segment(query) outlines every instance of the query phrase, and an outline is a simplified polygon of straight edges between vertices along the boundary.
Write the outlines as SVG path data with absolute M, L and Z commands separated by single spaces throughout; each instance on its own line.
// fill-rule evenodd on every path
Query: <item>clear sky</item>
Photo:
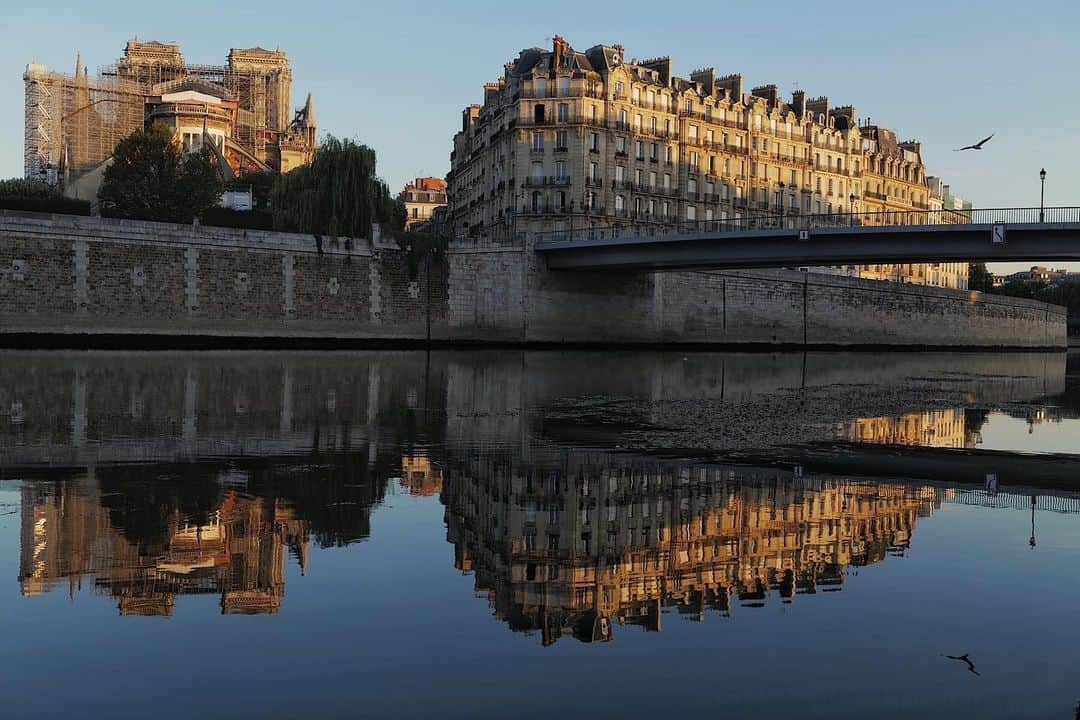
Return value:
M 624 45 L 628 57 L 672 56 L 679 76 L 703 66 L 744 74 L 746 87 L 774 82 L 788 98 L 796 83 L 811 96 L 826 95 L 834 105 L 855 104 L 861 117 L 896 129 L 902 137 L 920 139 L 929 174 L 942 176 L 957 194 L 982 207 L 1031 206 L 1039 204 L 1039 168 L 1047 168 L 1046 205 L 1080 205 L 1080 41 L 1080 4 L 1074 0 L 953 2 L 914 0 L 902 3 L 724 2 L 567 2 L 517 3 L 489 0 L 387 2 L 295 1 L 154 3 L 111 0 L 100 3 L 54 0 L 7 4 L 0 67 L 0 177 L 22 176 L 24 67 L 31 60 L 71 72 L 78 51 L 91 71 L 120 57 L 126 39 L 178 41 L 186 59 L 199 63 L 224 63 L 229 47 L 279 47 L 288 53 L 294 70 L 293 103 L 301 106 L 307 91 L 313 92 L 320 131 L 356 139 L 377 149 L 380 172 L 394 191 L 415 175 L 444 175 L 463 106 L 482 100 L 482 83 L 496 79 L 521 48 L 548 45 L 556 32 L 580 50 L 599 43 Z M 995 136 L 982 152 L 951 152 L 994 132 Z

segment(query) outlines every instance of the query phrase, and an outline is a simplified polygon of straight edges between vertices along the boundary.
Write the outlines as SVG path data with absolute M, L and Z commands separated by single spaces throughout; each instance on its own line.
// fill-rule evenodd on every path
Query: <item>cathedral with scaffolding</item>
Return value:
M 130 40 L 118 62 L 100 69 L 93 79 L 79 57 L 73 74 L 59 73 L 39 64 L 28 64 L 25 74 L 25 177 L 65 185 L 101 174 L 118 142 L 133 131 L 160 122 L 169 126 L 188 151 L 209 145 L 226 179 L 252 172 L 284 172 L 309 162 L 316 146 L 316 124 L 311 94 L 301 109 L 291 107 L 292 70 L 285 52 L 260 48 L 230 49 L 225 65 L 187 64 L 177 44 Z

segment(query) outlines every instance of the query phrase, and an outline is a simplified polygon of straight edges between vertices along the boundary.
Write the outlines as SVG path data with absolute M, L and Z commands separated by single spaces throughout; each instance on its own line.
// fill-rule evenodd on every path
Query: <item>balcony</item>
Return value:
M 563 187 L 571 185 L 569 176 L 531 176 L 526 178 L 522 184 L 523 187 L 535 188 L 542 187 Z

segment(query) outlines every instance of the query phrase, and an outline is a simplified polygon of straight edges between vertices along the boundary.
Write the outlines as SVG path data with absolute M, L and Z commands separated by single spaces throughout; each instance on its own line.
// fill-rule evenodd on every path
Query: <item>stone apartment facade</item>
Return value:
M 440 208 L 445 208 L 447 204 L 447 184 L 444 179 L 436 177 L 423 177 L 414 179 L 411 183 L 406 184 L 399 194 L 399 199 L 403 202 L 406 212 L 406 229 L 413 229 L 435 220 Z
M 711 68 L 695 70 L 688 79 L 673 75 L 671 58 L 627 61 L 623 47 L 598 45 L 580 53 L 557 35 L 551 49 L 528 48 L 507 64 L 499 81 L 484 85 L 484 103 L 464 108 L 461 129 L 455 136 L 448 179 L 448 214 L 456 237 L 507 243 L 547 233 L 579 233 L 631 224 L 659 232 L 675 223 L 808 215 L 856 213 L 862 223 L 905 222 L 905 212 L 930 210 L 931 198 L 918 141 L 899 142 L 894 131 L 859 120 L 855 107 L 832 107 L 827 97 L 808 99 L 804 91 L 796 91 L 789 102 L 781 99 L 775 84 L 745 90 L 741 74 L 720 76 Z M 966 289 L 966 263 L 936 265 L 867 266 L 827 269 L 856 276 Z

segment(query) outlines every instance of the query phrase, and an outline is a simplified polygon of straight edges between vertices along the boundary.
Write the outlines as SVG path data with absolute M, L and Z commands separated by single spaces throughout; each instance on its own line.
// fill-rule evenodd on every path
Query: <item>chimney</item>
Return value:
M 770 84 L 756 87 L 752 89 L 752 95 L 758 97 L 766 99 L 770 110 L 777 106 L 778 96 L 778 87 L 774 84 Z
M 553 43 L 552 70 L 556 70 L 562 67 L 569 45 L 560 35 L 556 34 L 553 38 Z
M 792 105 L 797 116 L 801 120 L 803 119 L 807 111 L 806 100 L 806 93 L 802 90 L 795 90 L 792 95 Z

